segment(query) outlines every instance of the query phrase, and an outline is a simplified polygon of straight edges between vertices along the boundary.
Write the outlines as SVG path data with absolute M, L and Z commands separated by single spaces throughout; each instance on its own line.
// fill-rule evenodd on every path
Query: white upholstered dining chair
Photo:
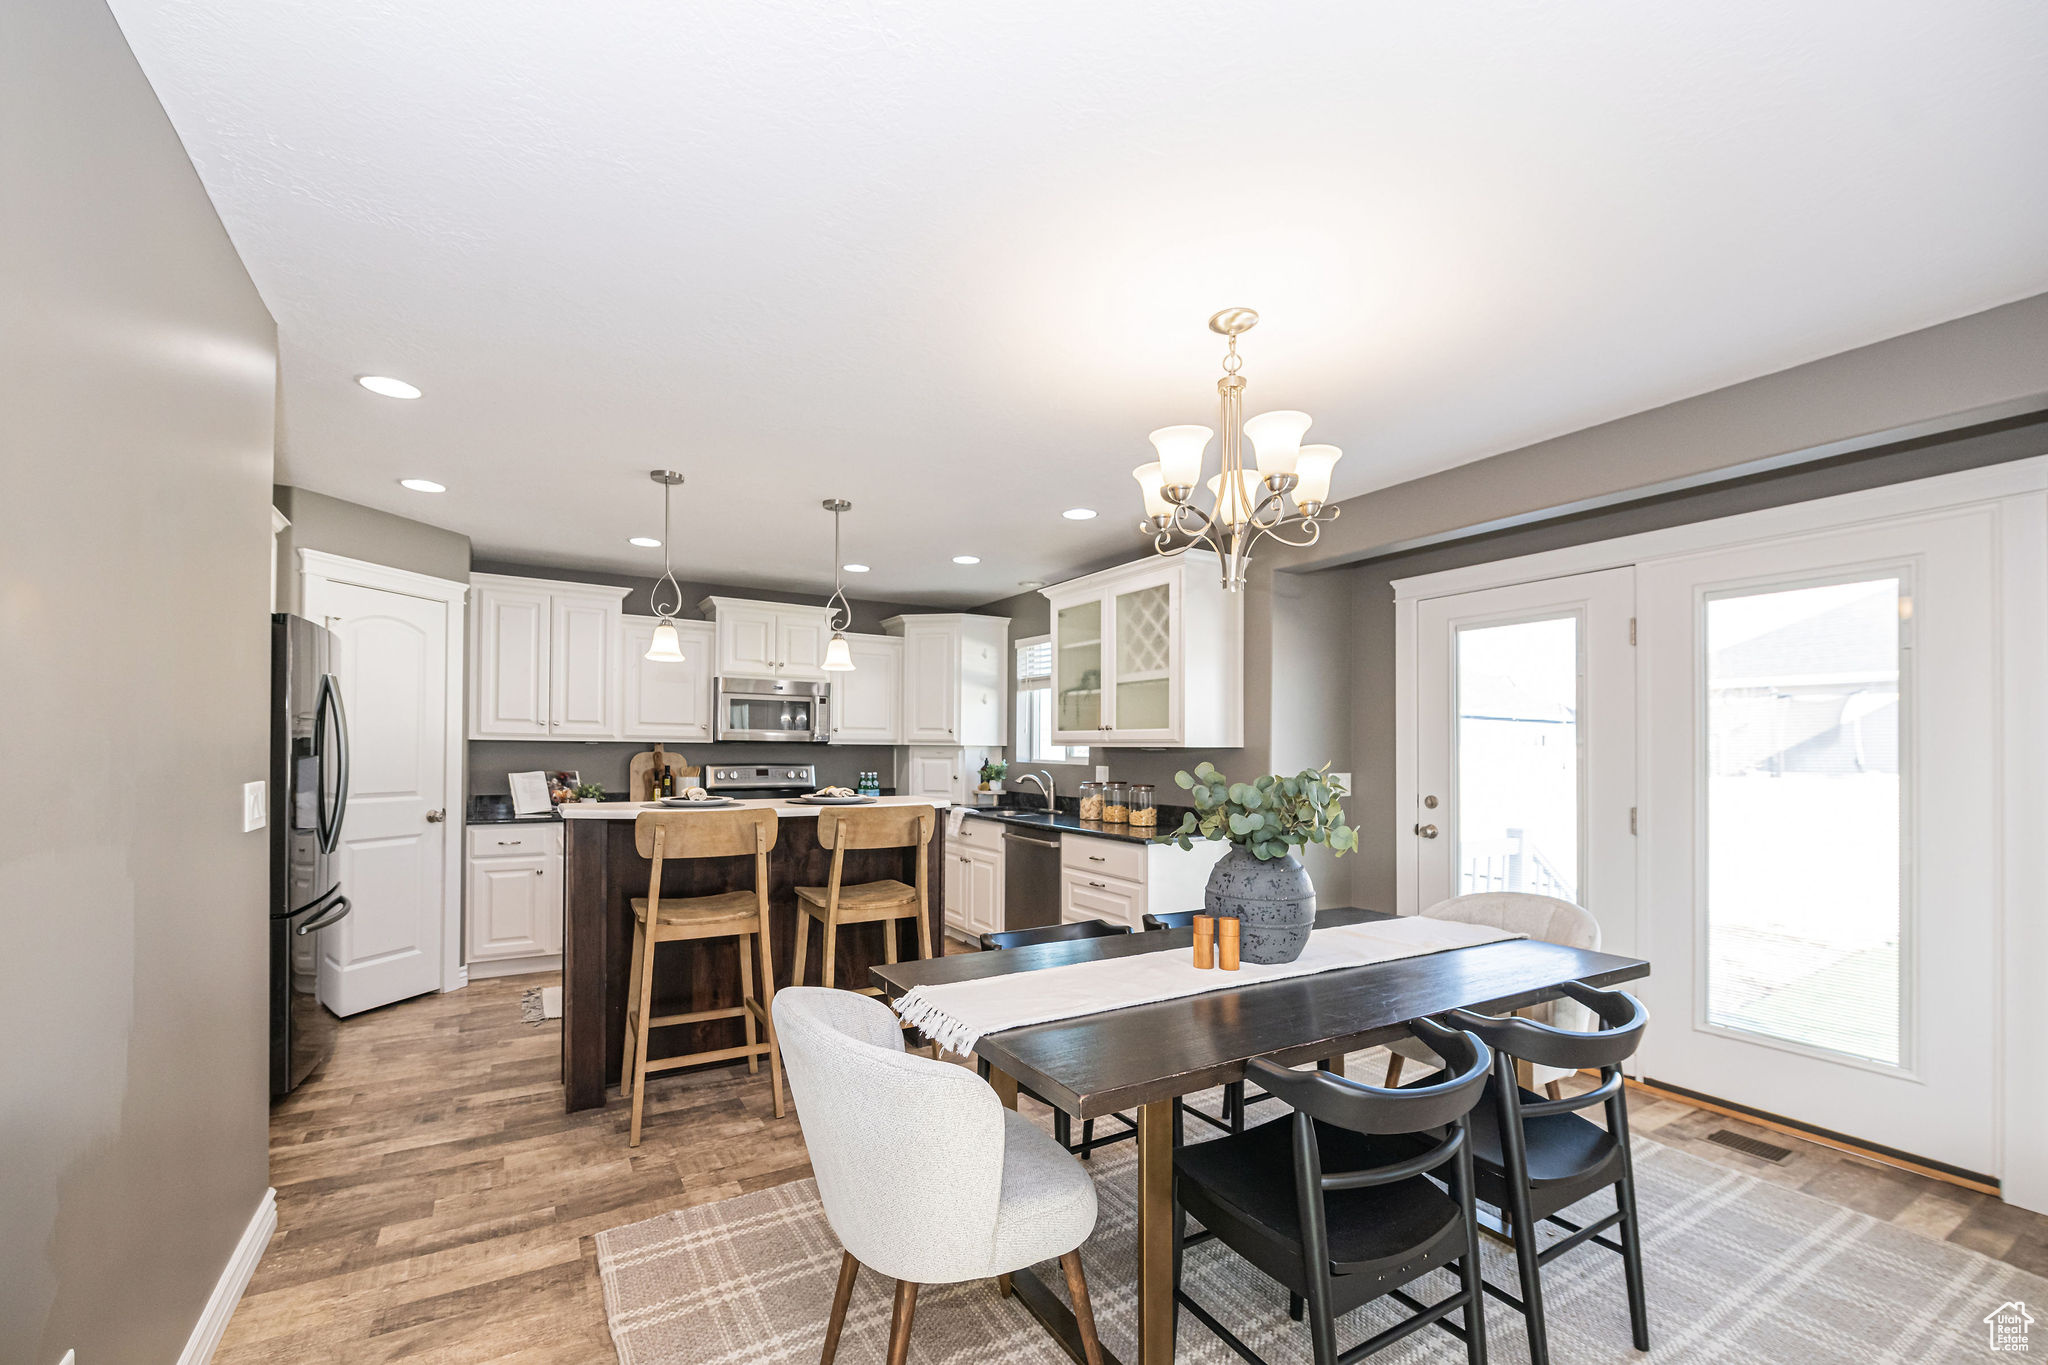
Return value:
M 1445 899 L 1420 911 L 1422 917 L 1486 925 L 1569 947 L 1598 951 L 1601 943 L 1598 922 L 1582 907 L 1561 899 L 1522 892 L 1482 892 Z M 1553 1027 L 1584 1032 L 1596 1027 L 1590 1013 L 1574 1000 L 1562 999 L 1522 1009 L 1516 1013 Z M 1441 1062 L 1421 1042 L 1404 1038 L 1391 1043 L 1386 1083 L 1390 1087 L 1398 1085 L 1404 1061 L 1413 1060 L 1436 1068 Z M 1525 1084 L 1542 1087 L 1553 1099 L 1559 1097 L 1561 1080 L 1572 1072 L 1528 1063 Z
M 1089 1365 L 1099 1365 L 1100 1354 L 1078 1248 L 1094 1228 L 1097 1210 L 1094 1186 L 1082 1166 L 1046 1133 L 1002 1105 L 994 1090 L 970 1069 L 904 1052 L 899 1021 L 879 1000 L 842 990 L 792 986 L 776 993 L 773 1008 L 777 1039 L 826 1218 L 842 1245 L 843 1257 L 823 1343 L 822 1365 L 833 1362 L 857 1272 L 862 1266 L 896 1281 L 888 1362 L 900 1365 L 906 1356 L 917 1287 L 993 1277 L 1007 1297 L 1011 1273 L 1050 1259 L 1061 1260 Z M 904 1160 L 905 1140 L 944 1156 L 934 1161 Z

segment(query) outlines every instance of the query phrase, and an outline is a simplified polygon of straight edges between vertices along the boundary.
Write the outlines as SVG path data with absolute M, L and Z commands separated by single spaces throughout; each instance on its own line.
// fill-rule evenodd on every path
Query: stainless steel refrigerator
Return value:
M 329 631 L 297 615 L 273 614 L 270 794 L 271 891 L 268 910 L 271 960 L 271 1089 L 274 1098 L 288 1093 L 316 1069 L 330 1052 L 336 1020 L 316 998 L 319 932 L 346 917 L 351 905 L 339 882 L 336 856 L 348 799 L 348 731 L 334 664 L 335 639 Z

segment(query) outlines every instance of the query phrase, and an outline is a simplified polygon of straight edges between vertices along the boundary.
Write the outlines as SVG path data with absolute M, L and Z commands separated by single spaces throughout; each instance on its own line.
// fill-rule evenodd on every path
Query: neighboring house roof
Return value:
M 1734 678 L 1812 678 L 1818 676 L 1864 677 L 1895 672 L 1899 666 L 1897 600 L 1892 591 L 1874 590 L 1867 595 L 1716 651 L 1711 659 L 1711 675 L 1717 683 Z

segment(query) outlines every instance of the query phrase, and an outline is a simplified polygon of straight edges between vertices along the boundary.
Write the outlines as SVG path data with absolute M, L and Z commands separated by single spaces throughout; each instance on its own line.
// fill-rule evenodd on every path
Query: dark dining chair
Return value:
M 1216 1116 L 1190 1105 L 1182 1105 L 1184 1112 L 1223 1132 L 1240 1133 L 1244 1131 L 1247 1105 L 1274 1099 L 1270 1094 L 1259 1092 L 1247 1094 L 1245 1082 L 1241 1081 L 1226 1082 L 1224 1087 L 1222 1116 Z M 1142 916 L 1143 928 L 1147 931 L 1188 928 L 1200 910 L 1157 914 L 1149 913 Z
M 1632 995 L 1569 982 L 1560 989 L 1592 1013 L 1601 1027 L 1591 1032 L 1562 1029 L 1523 1017 L 1498 1018 L 1458 1010 L 1439 1017 L 1479 1037 L 1494 1050 L 1493 1075 L 1471 1125 L 1478 1199 L 1502 1211 L 1516 1251 L 1521 1292 L 1518 1298 L 1490 1284 L 1486 1290 L 1525 1315 L 1532 1365 L 1548 1362 L 1540 1267 L 1589 1241 L 1621 1255 L 1635 1350 L 1648 1351 L 1649 1337 L 1637 1207 L 1621 1064 L 1638 1049 L 1648 1020 L 1643 1005 Z M 1519 1086 L 1516 1061 L 1573 1071 L 1599 1069 L 1602 1083 L 1581 1095 L 1547 1099 Z M 1615 1191 L 1616 1211 L 1584 1225 L 1559 1216 L 1558 1212 L 1609 1186 Z M 1547 1220 L 1568 1235 L 1546 1247 L 1538 1247 L 1536 1225 Z M 1604 1128 L 1573 1112 L 1605 1104 Z M 1617 1228 L 1619 1242 L 1601 1235 Z
M 1182 1286 L 1185 1249 L 1214 1237 L 1288 1290 L 1293 1317 L 1306 1308 L 1315 1365 L 1354 1362 L 1433 1324 L 1464 1341 L 1469 1365 L 1484 1365 L 1486 1354 L 1470 1116 L 1486 1089 L 1492 1055 L 1475 1036 L 1420 1019 L 1405 1026 L 1446 1062 L 1443 1080 L 1409 1089 L 1378 1088 L 1321 1071 L 1298 1072 L 1258 1058 L 1247 1071 L 1295 1112 L 1247 1131 L 1174 1151 L 1173 1279 L 1175 1299 L 1248 1362 L 1262 1359 Z M 1335 1319 L 1383 1296 L 1410 1310 L 1408 1318 L 1339 1353 Z M 1437 1269 L 1455 1264 L 1459 1289 L 1433 1305 L 1420 1302 L 1404 1286 Z M 1190 1214 L 1205 1231 L 1187 1236 Z
M 985 952 L 1051 943 L 1077 941 L 1128 934 L 1128 927 L 1094 919 L 981 934 L 980 945 Z M 1070 1152 L 1087 1161 L 1096 1148 L 1136 1138 L 1137 1124 L 1134 1118 L 1123 1114 L 1110 1115 L 1123 1127 L 1099 1140 L 1094 1137 L 1095 1119 L 1084 1120 L 1081 1140 L 1077 1143 L 1072 1140 L 1071 1117 L 1028 1088 L 1020 1085 L 1019 1093 L 1053 1108 L 1054 1138 Z M 988 1073 L 987 1062 L 978 1062 L 978 1068 L 985 1080 Z

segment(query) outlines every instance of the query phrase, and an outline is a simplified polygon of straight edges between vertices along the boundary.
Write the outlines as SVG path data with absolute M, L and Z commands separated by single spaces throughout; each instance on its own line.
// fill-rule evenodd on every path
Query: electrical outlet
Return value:
M 266 782 L 260 781 L 245 783 L 243 788 L 244 832 L 253 832 L 264 828 L 267 822 Z
M 1106 765 L 1096 765 L 1094 780 L 1101 782 L 1105 782 L 1109 780 L 1109 767 Z
M 1330 782 L 1338 785 L 1345 794 L 1349 794 L 1353 791 L 1352 784 L 1352 774 L 1348 772 L 1333 772 L 1327 775 Z

